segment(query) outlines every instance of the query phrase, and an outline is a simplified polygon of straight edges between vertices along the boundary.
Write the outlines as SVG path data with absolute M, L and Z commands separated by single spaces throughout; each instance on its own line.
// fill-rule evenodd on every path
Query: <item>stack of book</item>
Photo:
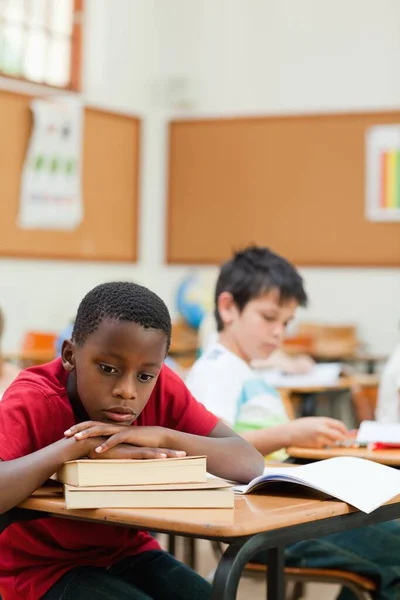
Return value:
M 206 467 L 206 457 L 202 456 L 146 460 L 94 460 L 84 459 L 67 462 L 57 472 L 54 478 L 64 484 L 66 509 L 124 508 L 234 508 L 234 494 L 229 483 L 216 478 L 207 476 Z

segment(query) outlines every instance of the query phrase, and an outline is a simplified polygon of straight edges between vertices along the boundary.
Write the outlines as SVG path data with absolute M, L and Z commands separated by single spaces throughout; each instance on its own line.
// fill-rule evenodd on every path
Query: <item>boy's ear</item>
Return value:
M 224 326 L 229 326 L 239 314 L 239 311 L 231 293 L 225 291 L 220 294 L 218 298 L 218 310 L 219 314 Z
M 61 353 L 61 357 L 64 369 L 69 372 L 75 371 L 75 347 L 74 343 L 70 340 L 64 340 L 62 347 Z

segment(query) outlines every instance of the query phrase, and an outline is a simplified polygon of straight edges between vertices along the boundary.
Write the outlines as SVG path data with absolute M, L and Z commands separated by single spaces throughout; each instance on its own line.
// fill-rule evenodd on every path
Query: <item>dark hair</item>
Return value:
M 273 289 L 279 290 L 281 302 L 292 299 L 296 299 L 300 306 L 307 306 L 307 296 L 303 286 L 303 280 L 294 266 L 285 259 L 265 247 L 249 246 L 243 250 L 235 253 L 232 259 L 222 265 L 216 286 L 215 295 L 215 315 L 218 331 L 222 331 L 224 326 L 218 311 L 218 298 L 222 292 L 230 292 L 237 307 L 241 312 L 248 302 Z
M 167 340 L 167 351 L 170 345 L 171 333 L 171 320 L 169 312 L 165 304 L 160 297 L 148 289 L 132 282 L 111 282 L 99 285 L 92 289 L 83 299 L 79 305 L 72 334 L 73 341 L 78 345 L 83 345 L 89 335 L 95 332 L 101 323 L 106 320 L 126 321 L 136 323 L 147 329 L 161 330 L 165 333 Z

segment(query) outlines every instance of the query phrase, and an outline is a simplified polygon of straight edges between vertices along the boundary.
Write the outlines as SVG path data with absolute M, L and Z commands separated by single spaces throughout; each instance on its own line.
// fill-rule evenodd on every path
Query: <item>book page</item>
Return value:
M 372 421 L 363 421 L 358 431 L 356 440 L 359 442 L 370 443 L 384 443 L 398 445 L 400 446 L 400 423 L 389 423 L 389 424 Z
M 264 380 L 271 386 L 282 388 L 294 388 L 323 386 L 327 386 L 336 384 L 340 375 L 341 367 L 341 363 L 331 363 L 327 364 L 316 364 L 310 372 L 306 374 L 289 375 L 275 369 L 263 370 L 258 371 Z
M 145 491 L 158 491 L 162 492 L 166 491 L 197 490 L 205 490 L 228 489 L 232 487 L 232 484 L 225 480 L 214 477 L 209 477 L 206 482 L 198 483 L 177 483 L 155 484 L 118 485 L 106 486 L 108 485 L 96 486 L 73 486 L 65 484 L 68 489 L 77 493 L 84 492 L 93 492 L 112 491 L 116 492 L 121 491 L 136 491 L 140 492 Z
M 266 468 L 263 476 L 257 478 L 247 486 L 234 486 L 234 491 L 240 493 L 249 493 L 269 481 L 284 481 L 302 484 L 341 500 L 368 514 L 400 493 L 400 471 L 378 463 L 363 459 L 352 457 L 337 457 L 333 458 L 291 468 L 283 467 L 279 468 L 271 467 Z

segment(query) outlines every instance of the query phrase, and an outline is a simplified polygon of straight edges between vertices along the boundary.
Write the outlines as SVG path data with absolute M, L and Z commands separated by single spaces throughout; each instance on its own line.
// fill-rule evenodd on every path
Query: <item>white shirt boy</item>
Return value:
M 285 423 L 289 420 L 279 394 L 276 389 L 272 387 L 254 370 L 242 359 L 218 342 L 214 342 L 196 362 L 189 373 L 185 382 L 194 397 L 230 426 L 238 433 L 251 430 L 269 428 Z M 286 458 L 286 453 L 281 451 L 273 453 L 273 458 L 282 460 Z

